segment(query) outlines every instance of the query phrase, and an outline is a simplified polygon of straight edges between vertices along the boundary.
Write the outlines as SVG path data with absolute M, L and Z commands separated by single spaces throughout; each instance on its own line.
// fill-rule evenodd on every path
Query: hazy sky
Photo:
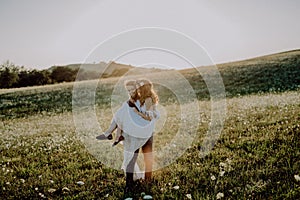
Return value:
M 18 65 L 22 65 L 29 68 L 47 68 L 53 65 L 60 65 L 83 62 L 88 55 L 97 45 L 113 35 L 131 29 L 145 27 L 159 27 L 176 30 L 192 38 L 202 45 L 215 63 L 219 63 L 248 58 L 288 50 L 300 48 L 300 28 L 299 24 L 300 14 L 299 10 L 300 4 L 299 0 L 183 0 L 74 0 L 54 0 L 50 1 L 32 0 L 0 0 L 0 63 L 9 60 Z M 143 61 L 141 54 L 132 54 L 122 61 L 135 65 L 141 65 L 149 61 Z M 172 59 L 172 57 L 159 54 L 167 59 Z M 102 61 L 99 55 L 99 59 L 94 62 Z M 181 67 L 179 63 L 174 67 Z

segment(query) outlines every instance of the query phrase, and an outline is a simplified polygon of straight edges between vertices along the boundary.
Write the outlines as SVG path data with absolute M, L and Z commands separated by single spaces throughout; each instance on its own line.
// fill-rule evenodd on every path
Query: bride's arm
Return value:
M 147 97 L 149 98 L 145 99 L 146 113 L 151 119 L 152 120 L 153 118 L 157 118 L 155 119 L 159 118 L 159 114 L 157 110 L 156 109 L 156 104 L 154 104 L 151 97 Z
M 134 112 L 140 116 L 144 119 L 150 121 L 151 121 L 151 118 L 147 115 L 141 112 L 140 112 L 135 108 L 134 107 Z

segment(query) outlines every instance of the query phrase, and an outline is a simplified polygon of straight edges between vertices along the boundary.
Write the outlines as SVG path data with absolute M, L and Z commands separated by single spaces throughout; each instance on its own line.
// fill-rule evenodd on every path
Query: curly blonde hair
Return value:
M 149 80 L 145 79 L 140 79 L 136 81 L 137 86 L 136 87 L 139 91 L 139 99 L 142 106 L 145 102 L 145 98 L 146 99 L 150 97 L 152 100 L 153 104 L 157 104 L 159 100 L 158 96 L 154 90 L 153 88 L 153 84 Z

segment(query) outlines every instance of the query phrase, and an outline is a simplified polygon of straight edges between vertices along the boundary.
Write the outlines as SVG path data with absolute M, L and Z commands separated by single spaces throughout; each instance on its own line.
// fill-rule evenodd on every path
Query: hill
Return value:
M 278 53 L 245 60 L 220 64 L 216 65 L 219 71 L 226 89 L 226 95 L 230 97 L 249 94 L 269 92 L 280 92 L 290 90 L 297 90 L 300 86 L 300 49 L 296 50 Z M 201 75 L 196 71 L 198 70 L 204 73 L 209 73 L 210 66 L 206 66 L 202 67 L 198 67 L 197 70 L 193 68 L 181 70 L 180 71 L 191 83 L 197 92 L 199 96 L 204 97 L 208 95 L 208 91 L 205 90 L 206 86 Z
M 143 73 L 150 73 L 160 71 L 162 69 L 146 68 L 141 67 L 137 68 L 131 65 L 123 64 L 112 61 L 108 63 L 102 62 L 95 64 L 73 64 L 62 66 L 53 66 L 48 69 L 49 72 L 51 72 L 55 69 L 59 67 L 61 67 L 77 71 L 81 70 L 80 74 L 85 77 L 77 77 L 77 80 L 90 80 L 99 78 L 100 71 L 102 76 L 102 78 L 117 77 L 123 76 L 123 75 L 127 73 L 133 73 L 129 71 L 134 71 L 134 74 L 140 73 L 140 71 L 143 71 Z
M 300 50 L 293 51 L 270 55 L 242 61 L 217 65 L 223 81 L 227 98 L 252 94 L 273 93 L 288 91 L 299 91 L 300 83 Z M 0 89 L 0 114 L 6 118 L 15 117 L 22 117 L 31 114 L 45 112 L 63 112 L 72 110 L 72 95 L 73 83 L 63 84 L 23 88 L 15 89 Z M 173 70 L 146 69 L 135 67 L 130 67 L 115 63 L 109 67 L 111 69 L 108 74 L 117 76 L 101 79 L 101 87 L 97 87 L 95 102 L 97 106 L 106 106 L 111 104 L 111 95 L 116 84 L 121 77 L 116 77 L 128 70 L 126 75 L 137 77 L 142 76 L 150 79 L 163 80 L 170 80 L 175 87 L 180 87 L 180 82 L 175 80 L 170 74 L 175 71 Z M 202 77 L 196 69 L 178 70 L 187 80 L 191 85 L 199 100 L 209 100 L 210 96 L 205 82 Z M 155 84 L 155 88 L 159 95 L 161 104 L 167 104 L 177 101 L 173 91 L 162 85 Z M 200 67 L 203 72 L 209 73 L 210 66 Z M 97 80 L 91 80 L 89 81 L 84 81 L 83 84 L 97 84 Z M 97 67 L 97 65 L 87 65 L 93 73 L 93 67 Z M 78 65 L 72 65 L 68 67 L 78 67 Z M 124 67 L 124 71 L 120 70 L 120 66 Z

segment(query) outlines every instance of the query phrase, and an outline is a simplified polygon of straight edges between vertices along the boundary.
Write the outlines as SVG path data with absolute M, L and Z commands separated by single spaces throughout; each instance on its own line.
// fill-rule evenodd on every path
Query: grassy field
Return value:
M 280 54 L 272 58 L 268 58 L 236 64 L 220 65 L 219 69 L 224 81 L 227 97 L 227 112 L 222 134 L 209 155 L 203 158 L 199 154 L 203 139 L 210 123 L 211 104 L 205 84 L 193 70 L 186 70 L 181 72 L 191 84 L 196 92 L 200 111 L 200 120 L 196 138 L 181 157 L 168 166 L 153 173 L 153 182 L 151 188 L 141 182 L 136 182 L 136 197 L 150 189 L 155 199 L 216 199 L 220 197 L 224 199 L 300 199 L 300 182 L 297 175 L 300 175 L 300 129 L 299 52 L 286 54 Z M 76 135 L 72 112 L 72 82 L 56 85 L 4 90 L 0 90 L 0 146 L 1 152 L 0 195 L 1 199 L 121 199 L 125 184 L 124 173 L 120 170 L 113 169 L 108 167 L 91 155 L 85 146 Z M 179 111 L 179 105 L 173 93 L 166 88 L 156 85 L 161 99 L 161 105 L 167 115 L 164 128 L 155 134 L 155 151 L 169 144 L 178 129 Z M 104 80 L 98 85 L 95 101 L 97 116 L 102 127 L 108 127 L 112 114 L 110 107 L 110 95 L 118 79 L 114 78 Z M 286 67 L 284 73 L 273 66 Z M 110 141 L 95 141 L 99 146 Z M 95 132 L 90 134 L 96 137 L 99 133 Z M 94 81 L 87 81 L 82 84 L 90 84 Z

